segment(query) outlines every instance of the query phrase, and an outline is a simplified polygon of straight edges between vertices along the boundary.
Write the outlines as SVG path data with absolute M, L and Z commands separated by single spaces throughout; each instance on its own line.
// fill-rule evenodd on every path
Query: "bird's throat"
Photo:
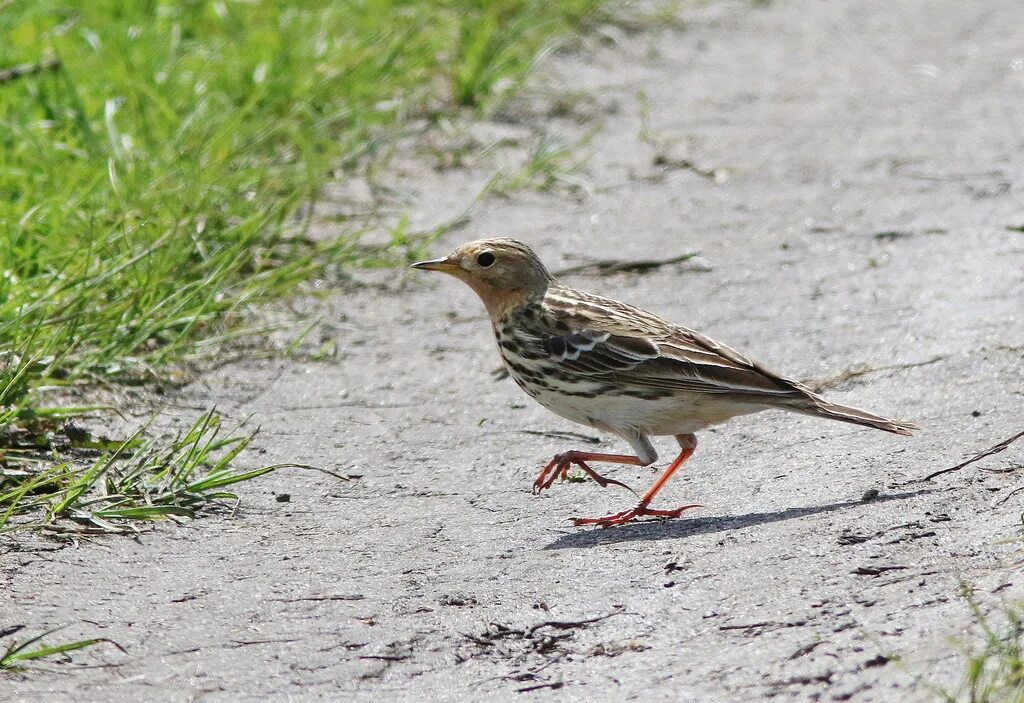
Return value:
M 492 321 L 496 321 L 502 318 L 510 311 L 524 303 L 528 296 L 527 290 L 522 288 L 512 289 L 499 289 L 476 280 L 465 280 L 481 299 Z

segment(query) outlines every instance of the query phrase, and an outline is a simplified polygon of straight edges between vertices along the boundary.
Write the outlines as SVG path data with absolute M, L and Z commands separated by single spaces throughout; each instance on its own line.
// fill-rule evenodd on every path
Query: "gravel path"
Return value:
M 49 553 L 8 553 L 0 564 L 0 625 L 69 626 L 62 637 L 106 635 L 126 649 L 90 649 L 69 666 L 1 681 L 3 700 L 343 700 L 818 701 L 928 701 L 926 682 L 951 684 L 960 674 L 954 638 L 965 637 L 971 619 L 958 584 L 969 581 L 986 607 L 1024 594 L 1017 546 L 999 541 L 1020 534 L 1021 493 L 1002 500 L 1020 481 L 1024 444 L 926 484 L 913 479 L 963 460 L 1024 428 L 1024 57 L 1019 0 L 965 2 L 777 0 L 768 4 L 714 3 L 684 12 L 674 28 L 609 28 L 602 42 L 547 57 L 529 94 L 477 135 L 521 137 L 541 124 L 572 142 L 593 131 L 578 187 L 487 199 L 436 251 L 481 235 L 510 235 L 532 243 L 555 270 L 599 259 L 663 258 L 698 250 L 700 258 L 636 274 L 574 274 L 573 284 L 635 303 L 712 335 L 797 378 L 832 378 L 829 397 L 927 426 L 912 439 L 781 413 L 742 418 L 702 436 L 700 449 L 659 500 L 704 504 L 685 519 L 598 530 L 570 529 L 567 518 L 629 507 L 631 495 L 585 483 L 561 484 L 539 498 L 528 493 L 534 473 L 554 453 L 574 447 L 623 451 L 623 444 L 550 416 L 507 381 L 493 380 L 498 359 L 481 306 L 467 287 L 439 276 L 407 273 L 360 274 L 362 284 L 320 303 L 340 352 L 333 362 L 245 362 L 224 367 L 186 390 L 181 405 L 216 406 L 238 417 L 253 413 L 263 428 L 252 463 L 295 459 L 362 476 L 347 484 L 302 471 L 280 472 L 245 486 L 240 513 Z M 488 172 L 483 165 L 437 172 L 421 157 L 397 160 L 389 180 L 412 198 L 413 227 L 453 218 L 471 201 Z M 640 489 L 652 479 L 653 470 L 625 467 L 610 474 Z

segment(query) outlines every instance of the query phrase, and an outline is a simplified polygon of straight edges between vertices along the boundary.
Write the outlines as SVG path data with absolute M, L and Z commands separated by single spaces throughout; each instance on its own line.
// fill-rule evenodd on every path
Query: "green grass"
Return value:
M 580 181 L 573 177 L 580 164 L 573 158 L 576 150 L 554 137 L 543 135 L 537 139 L 531 147 L 522 166 L 516 171 L 509 173 L 499 172 L 492 177 L 484 188 L 485 193 L 506 196 L 516 191 L 527 189 L 546 191 L 561 186 L 570 189 L 584 189 Z
M 6 477 L 21 480 L 0 494 L 0 534 L 26 528 L 43 528 L 51 534 L 93 532 L 116 533 L 132 529 L 119 526 L 128 521 L 194 518 L 198 512 L 225 501 L 237 501 L 237 497 L 226 488 L 284 467 L 315 468 L 296 464 L 277 464 L 246 470 L 234 468 L 233 461 L 249 444 L 255 435 L 223 434 L 219 416 L 212 410 L 202 416 L 186 431 L 170 439 L 144 438 L 144 427 L 122 441 L 102 440 L 82 431 L 68 433 L 67 450 L 89 449 L 99 454 L 91 463 L 83 464 L 80 459 L 55 461 L 35 459 L 32 452 L 24 452 L 21 469 L 7 470 Z M 347 478 L 322 469 L 316 469 L 342 480 Z M 12 458 L 20 456 L 17 450 L 9 450 Z
M 965 650 L 966 665 L 961 682 L 955 690 L 937 689 L 937 698 L 945 703 L 1024 703 L 1024 603 L 1006 605 L 997 616 L 987 615 L 983 612 L 970 587 L 964 585 L 963 594 L 971 610 L 975 624 L 974 641 Z
M 23 641 L 18 642 L 12 641 L 0 655 L 0 674 L 23 671 L 31 663 L 41 659 L 61 656 L 66 657 L 69 652 L 93 646 L 102 643 L 108 643 L 120 649 L 119 645 L 106 638 L 94 638 L 49 645 L 40 643 L 48 637 L 63 628 L 54 628 Z M 15 634 L 21 627 L 16 627 L 5 631 L 4 635 Z M 38 648 L 33 646 L 39 644 Z
M 138 494 L 118 483 L 122 464 L 149 473 L 135 488 L 157 481 L 182 438 L 144 448 L 119 447 L 88 463 L 60 442 L 62 423 L 79 412 L 56 409 L 70 397 L 89 399 L 96 385 L 164 383 L 187 363 L 206 361 L 253 330 L 252 306 L 288 293 L 328 266 L 402 261 L 423 243 L 400 230 L 385 250 L 366 252 L 352 232 L 326 245 L 307 238 L 308 214 L 323 185 L 371 163 L 380 149 L 417 119 L 422 124 L 458 112 L 487 112 L 515 89 L 553 38 L 577 28 L 600 0 L 501 0 L 468 2 L 383 0 L 278 2 L 267 0 L 17 0 L 0 2 L 0 68 L 41 66 L 0 81 L 0 498 L 0 515 L 19 524 L 52 524 L 59 518 L 112 525 L 141 515 L 134 506 L 146 504 L 148 487 Z M 183 508 L 178 493 L 162 510 Z M 162 451 L 170 454 L 155 463 L 143 458 Z

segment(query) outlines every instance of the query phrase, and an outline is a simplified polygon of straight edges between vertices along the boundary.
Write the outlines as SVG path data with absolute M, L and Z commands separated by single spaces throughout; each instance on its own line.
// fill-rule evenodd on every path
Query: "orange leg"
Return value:
M 643 462 L 637 457 L 629 455 L 617 455 L 576 451 L 574 450 L 557 455 L 542 469 L 534 482 L 533 491 L 536 495 L 553 485 L 554 481 L 559 478 L 565 479 L 572 465 L 576 465 L 585 472 L 603 488 L 609 485 L 618 485 L 632 491 L 628 486 L 621 482 L 603 477 L 588 466 L 586 461 L 598 461 L 642 466 Z
M 598 518 L 573 518 L 573 524 L 577 526 L 588 525 L 597 525 L 607 527 L 624 524 L 638 517 L 647 515 L 656 517 L 675 518 L 688 509 L 702 506 L 695 504 L 686 505 L 673 510 L 653 509 L 647 507 L 650 503 L 672 476 L 693 453 L 697 442 L 691 435 L 680 436 L 680 444 L 684 445 L 680 453 L 672 463 L 661 475 L 644 495 L 636 507 L 614 514 Z

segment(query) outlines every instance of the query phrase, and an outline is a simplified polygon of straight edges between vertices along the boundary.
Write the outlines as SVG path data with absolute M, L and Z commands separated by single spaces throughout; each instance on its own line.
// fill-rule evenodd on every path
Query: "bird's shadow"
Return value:
M 935 491 L 929 488 L 915 491 L 882 495 L 870 501 L 855 500 L 821 505 L 787 509 L 770 512 L 749 513 L 744 515 L 697 518 L 682 520 L 659 520 L 635 522 L 613 528 L 604 529 L 599 528 L 563 534 L 546 546 L 544 550 L 584 548 L 623 542 L 654 541 L 691 537 L 722 532 L 842 510 L 854 507 L 905 499 Z

